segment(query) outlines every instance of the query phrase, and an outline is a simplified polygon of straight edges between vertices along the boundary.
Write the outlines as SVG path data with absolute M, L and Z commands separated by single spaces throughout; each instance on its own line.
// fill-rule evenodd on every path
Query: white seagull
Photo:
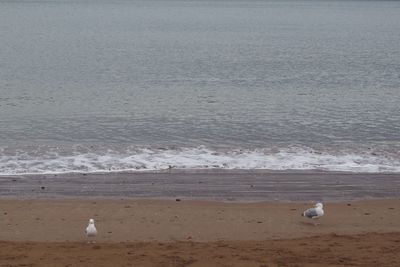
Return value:
M 307 210 L 302 213 L 302 216 L 312 219 L 316 219 L 323 216 L 324 215 L 323 204 L 321 203 L 317 203 L 314 208 L 307 209 Z
M 94 224 L 94 220 L 90 218 L 89 223 L 85 231 L 86 236 L 90 238 L 91 237 L 95 237 L 97 234 L 97 230 Z

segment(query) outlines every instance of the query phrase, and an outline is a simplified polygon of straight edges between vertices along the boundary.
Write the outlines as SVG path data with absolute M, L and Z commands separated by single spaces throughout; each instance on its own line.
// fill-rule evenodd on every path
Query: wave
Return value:
M 346 151 L 333 152 L 323 152 L 304 147 L 295 147 L 276 149 L 246 149 L 214 150 L 206 147 L 184 148 L 145 148 L 129 147 L 122 149 L 113 149 L 109 148 L 103 149 L 91 147 L 75 146 L 69 149 L 57 147 L 41 147 L 18 149 L 0 148 L 0 175 L 45 174 L 74 173 L 117 172 L 156 171 L 171 169 L 230 169 L 253 170 L 313 170 L 359 172 L 400 172 L 400 161 L 397 156 L 372 153 L 368 151 L 355 153 Z

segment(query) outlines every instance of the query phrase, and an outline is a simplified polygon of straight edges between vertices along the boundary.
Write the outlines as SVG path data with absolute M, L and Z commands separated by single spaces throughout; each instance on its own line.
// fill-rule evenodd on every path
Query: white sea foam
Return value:
M 373 153 L 325 153 L 317 152 L 307 148 L 290 148 L 273 151 L 265 149 L 247 150 L 242 149 L 218 151 L 203 147 L 194 148 L 156 148 L 129 148 L 122 150 L 107 149 L 102 151 L 78 148 L 68 152 L 62 151 L 58 148 L 36 150 L 29 152 L 22 150 L 8 151 L 4 149 L 0 150 L 0 175 L 39 174 L 72 173 L 112 172 L 157 171 L 171 168 L 180 169 L 210 169 L 281 170 L 315 170 L 361 172 L 400 172 L 400 162 L 398 158 L 385 155 L 377 155 Z

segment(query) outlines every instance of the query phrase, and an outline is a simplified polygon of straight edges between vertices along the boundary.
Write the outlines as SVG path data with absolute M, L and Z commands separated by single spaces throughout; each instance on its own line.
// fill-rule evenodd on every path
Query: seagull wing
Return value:
M 311 218 L 318 217 L 319 215 L 316 209 L 317 208 L 311 208 L 307 210 L 302 214 L 306 217 L 309 218 Z

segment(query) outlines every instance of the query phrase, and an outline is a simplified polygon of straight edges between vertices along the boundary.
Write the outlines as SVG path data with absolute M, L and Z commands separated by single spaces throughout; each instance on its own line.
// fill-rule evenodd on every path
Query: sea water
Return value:
M 35 173 L 94 172 L 208 168 L 223 169 L 311 170 L 369 172 L 400 172 L 400 1 L 266 0 L 176 0 L 0 0 L 0 175 Z

